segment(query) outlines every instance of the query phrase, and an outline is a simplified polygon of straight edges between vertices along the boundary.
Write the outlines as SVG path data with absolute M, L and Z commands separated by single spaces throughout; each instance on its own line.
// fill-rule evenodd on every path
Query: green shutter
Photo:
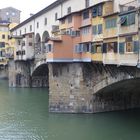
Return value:
M 91 53 L 95 54 L 96 52 L 96 46 L 93 44 L 91 47 Z
M 124 48 L 125 44 L 126 43 L 123 42 L 119 43 L 119 52 L 120 54 L 124 54 Z
M 128 25 L 136 24 L 135 23 L 135 17 L 136 13 L 132 13 L 128 15 Z
M 139 41 L 135 41 L 133 42 L 134 44 L 133 52 L 135 53 L 138 53 L 139 51 Z
M 93 35 L 97 35 L 97 26 L 95 26 L 97 25 L 93 26 L 92 30 L 93 28 Z

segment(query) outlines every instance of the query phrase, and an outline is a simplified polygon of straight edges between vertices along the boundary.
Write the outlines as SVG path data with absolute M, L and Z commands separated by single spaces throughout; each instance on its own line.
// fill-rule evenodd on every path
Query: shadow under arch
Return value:
M 49 39 L 50 35 L 49 37 L 49 32 L 48 31 L 44 31 L 42 37 L 42 42 L 47 43 Z
M 32 87 L 47 87 L 48 89 L 49 85 L 49 73 L 48 64 L 42 64 L 40 65 L 33 71 L 32 76 Z
M 44 53 L 47 51 L 47 43 L 49 40 L 49 36 L 50 38 L 48 31 L 44 31 L 42 37 L 42 49 Z
M 124 110 L 138 108 L 140 108 L 140 78 L 133 78 L 135 79 L 131 79 L 120 81 L 102 89 L 97 92 L 98 93 L 93 94 L 93 112 L 104 112 L 109 111 Z

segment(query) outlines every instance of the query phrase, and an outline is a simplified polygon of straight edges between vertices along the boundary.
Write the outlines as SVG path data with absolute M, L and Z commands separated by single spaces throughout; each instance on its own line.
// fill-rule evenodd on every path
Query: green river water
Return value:
M 0 140 L 140 140 L 140 110 L 136 110 L 117 112 L 83 115 L 84 114 L 52 114 L 48 112 L 48 93 L 47 89 L 31 89 L 27 88 L 23 89 L 17 88 L 8 88 L 7 81 L 0 81 Z

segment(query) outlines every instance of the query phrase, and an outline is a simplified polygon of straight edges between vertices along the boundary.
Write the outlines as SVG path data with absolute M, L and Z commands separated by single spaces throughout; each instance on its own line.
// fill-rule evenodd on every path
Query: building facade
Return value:
M 23 22 L 11 30 L 12 36 L 21 39 L 16 41 L 18 42 L 22 41 L 26 43 L 23 44 L 32 44 L 34 51 L 31 51 L 32 55 L 31 56 L 36 58 L 45 59 L 46 62 L 99 62 L 105 64 L 126 65 L 130 65 L 137 66 L 137 54 L 132 55 L 132 50 L 136 51 L 138 44 L 138 20 L 136 11 L 138 3 L 138 1 L 132 1 L 128 0 L 124 1 L 112 0 L 100 0 L 96 1 L 86 0 L 81 0 L 79 6 L 75 7 L 76 3 L 78 5 L 79 1 L 75 2 L 72 0 L 64 0 L 62 1 L 58 0 L 44 9 L 39 12 Z M 133 44 L 133 50 L 131 47 L 131 52 L 128 52 L 127 47 L 124 47 L 125 56 L 122 52 L 124 44 L 124 40 L 128 40 L 131 39 L 133 43 L 125 43 L 128 45 Z M 26 37 L 31 35 L 29 34 L 33 34 L 34 38 L 31 42 L 28 42 L 28 39 L 25 39 Z M 132 23 L 127 25 L 127 23 L 123 24 L 124 20 L 130 20 L 133 16 Z M 127 54 L 128 58 L 127 60 L 132 63 L 125 62 L 124 57 L 125 59 Z M 24 56 L 29 54 L 25 53 L 19 55 L 23 55 L 23 58 L 29 58 Z M 131 34 L 133 34 L 133 37 L 126 37 Z M 16 48 L 18 48 L 17 52 L 20 50 L 17 44 Z M 126 14 L 128 18 L 124 18 Z M 24 45 L 28 49 L 28 45 Z
M 15 23 L 19 24 L 20 22 L 20 15 L 21 11 L 12 7 L 5 7 L 7 8 L 0 9 L 0 20 L 7 21 L 12 22 L 10 23 Z

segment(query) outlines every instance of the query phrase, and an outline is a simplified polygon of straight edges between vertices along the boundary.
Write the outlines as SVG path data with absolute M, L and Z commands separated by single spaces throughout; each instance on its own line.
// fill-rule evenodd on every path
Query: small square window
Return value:
M 55 20 L 56 22 L 58 18 L 58 14 L 56 13 L 55 13 Z
M 47 18 L 45 18 L 44 21 L 44 25 L 47 25 Z
M 39 22 L 37 22 L 37 28 L 39 28 Z
M 5 35 L 3 33 L 2 38 L 3 39 L 5 39 Z

